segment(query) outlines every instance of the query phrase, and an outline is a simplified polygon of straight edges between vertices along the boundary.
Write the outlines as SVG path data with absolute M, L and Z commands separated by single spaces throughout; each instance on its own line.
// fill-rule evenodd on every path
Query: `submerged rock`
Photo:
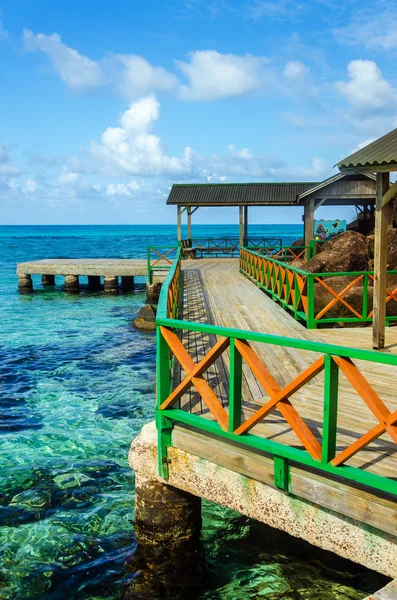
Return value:
M 152 331 L 155 330 L 156 309 L 150 304 L 148 304 L 143 307 L 140 310 L 137 317 L 135 318 L 134 323 L 135 327 L 140 329 Z

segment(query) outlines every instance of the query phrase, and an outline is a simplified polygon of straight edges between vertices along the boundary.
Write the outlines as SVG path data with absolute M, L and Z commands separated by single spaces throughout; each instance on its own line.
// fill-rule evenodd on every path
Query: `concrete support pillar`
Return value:
M 79 291 L 79 277 L 76 275 L 66 275 L 65 278 L 65 291 L 72 293 L 78 293 Z
M 309 198 L 304 206 L 304 246 L 308 247 L 311 240 L 314 239 L 314 220 L 315 202 L 315 198 Z M 309 251 L 307 248 L 306 253 L 306 260 L 310 259 L 309 258 Z
M 104 289 L 105 293 L 112 293 L 114 294 L 119 292 L 119 288 L 118 277 L 112 276 L 105 276 L 104 279 Z
M 42 277 L 42 283 L 43 287 L 52 286 L 54 286 L 55 282 L 55 276 L 53 275 L 49 275 L 43 274 Z
M 100 289 L 101 287 L 101 281 L 100 276 L 88 276 L 88 283 L 90 290 L 95 291 Z
M 389 187 L 389 173 L 377 173 L 377 192 L 375 212 L 375 241 L 374 264 L 374 282 L 373 305 L 373 349 L 383 349 L 385 344 L 386 293 L 386 273 L 387 269 L 388 237 L 392 213 L 392 203 L 390 202 L 383 207 L 383 198 Z
M 33 285 L 32 278 L 30 274 L 20 274 L 22 275 L 18 275 L 18 289 L 20 293 L 29 293 L 33 291 Z
M 157 481 L 148 479 L 137 473 L 136 482 L 135 519 L 135 530 L 138 546 L 132 567 L 138 572 L 126 594 L 125 600 L 131 600 L 141 598 L 161 598 L 171 600 L 190 597 L 188 591 L 197 586 L 201 576 L 201 564 L 199 552 L 199 539 L 201 527 L 201 499 L 190 494 Z
M 160 283 L 151 283 L 147 282 L 146 287 L 146 294 L 147 302 L 152 302 L 156 303 L 158 301 L 162 284 Z
M 122 287 L 123 291 L 130 291 L 134 290 L 134 277 L 132 276 L 122 276 L 121 279 Z

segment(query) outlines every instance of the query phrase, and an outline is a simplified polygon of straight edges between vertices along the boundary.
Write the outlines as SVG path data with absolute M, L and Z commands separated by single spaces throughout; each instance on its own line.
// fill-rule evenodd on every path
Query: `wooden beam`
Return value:
M 390 203 L 383 206 L 383 199 L 389 187 L 389 173 L 377 173 L 377 197 L 375 215 L 375 246 L 374 269 L 373 317 L 373 349 L 384 349 L 385 341 L 386 296 L 386 280 L 387 258 L 388 246 L 387 239 L 390 221 Z
M 244 207 L 244 228 L 243 235 L 244 245 L 248 244 L 247 243 L 248 237 L 248 207 L 246 204 Z
M 187 236 L 189 240 L 192 238 L 192 234 L 191 221 L 192 223 L 191 216 L 192 214 L 191 209 L 190 207 L 187 207 Z
M 397 182 L 395 182 L 387 191 L 384 195 L 383 197 L 382 204 L 383 207 L 387 205 L 392 199 L 394 199 L 397 194 Z
M 177 208 L 177 240 L 180 241 L 182 240 L 182 233 L 181 220 L 182 222 L 181 215 L 182 215 L 181 206 L 178 205 Z
M 196 208 L 191 208 L 191 214 L 193 215 L 199 208 L 199 206 L 194 207 Z
M 307 248 L 309 246 L 309 242 L 313 239 L 314 233 L 314 220 L 315 202 L 315 198 L 309 198 L 304 207 L 304 244 Z M 306 258 L 308 259 L 309 255 L 307 249 L 306 254 L 307 254 Z
M 243 206 L 239 206 L 239 238 L 240 248 L 244 245 L 243 232 Z

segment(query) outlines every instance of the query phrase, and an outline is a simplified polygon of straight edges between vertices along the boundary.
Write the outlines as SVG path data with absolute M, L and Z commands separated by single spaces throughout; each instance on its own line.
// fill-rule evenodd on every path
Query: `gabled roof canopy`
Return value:
M 293 206 L 305 204 L 309 197 L 314 197 L 326 205 L 340 205 L 373 204 L 375 200 L 375 187 L 374 176 L 367 174 L 346 175 L 339 173 L 321 182 L 254 183 L 188 184 L 174 184 L 167 200 L 167 205 L 192 206 Z
M 397 128 L 342 160 L 336 164 L 342 173 L 351 172 L 384 172 L 397 171 Z
M 295 205 L 299 194 L 317 185 L 317 182 L 288 182 L 286 183 L 221 183 L 213 184 L 209 183 L 205 184 L 174 184 L 167 200 L 168 205 L 220 206 L 230 206 L 249 205 L 253 206 L 274 205 Z

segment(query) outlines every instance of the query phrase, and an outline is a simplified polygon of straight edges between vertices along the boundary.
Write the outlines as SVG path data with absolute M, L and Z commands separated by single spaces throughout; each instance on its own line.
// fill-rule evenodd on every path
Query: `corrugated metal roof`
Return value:
M 376 172 L 376 166 L 385 165 L 397 165 L 397 128 L 344 159 L 338 162 L 337 165 L 341 171 L 348 169 L 363 167 L 373 167 Z
M 295 204 L 299 194 L 317 185 L 319 182 L 294 182 L 292 183 L 256 183 L 210 184 L 174 184 L 167 200 L 167 204 L 172 205 L 196 205 L 198 206 L 209 205 L 282 205 Z

